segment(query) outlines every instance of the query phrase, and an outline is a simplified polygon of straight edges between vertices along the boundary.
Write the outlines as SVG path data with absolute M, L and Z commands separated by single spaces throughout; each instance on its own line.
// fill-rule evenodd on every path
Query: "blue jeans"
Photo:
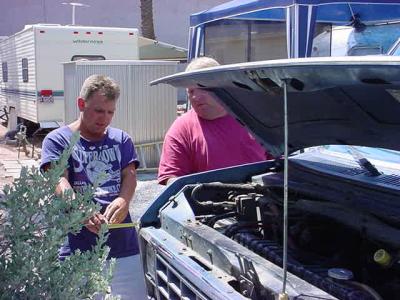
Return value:
M 125 257 L 116 259 L 113 272 L 113 277 L 111 281 L 111 295 L 115 296 L 119 296 L 121 300 L 144 300 L 148 299 L 147 294 L 147 290 L 145 285 L 143 269 L 139 254 L 133 256 Z M 100 297 L 96 297 L 96 299 L 105 299 L 101 295 Z M 106 268 L 109 267 L 107 263 Z

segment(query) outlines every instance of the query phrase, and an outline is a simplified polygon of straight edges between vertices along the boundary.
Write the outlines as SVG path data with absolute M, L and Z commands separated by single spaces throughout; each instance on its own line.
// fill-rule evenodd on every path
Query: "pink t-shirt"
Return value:
M 199 172 L 265 160 L 267 156 L 265 149 L 250 135 L 246 129 L 231 116 L 229 115 L 213 120 L 207 120 L 200 118 L 192 109 L 174 121 L 165 138 L 159 168 L 158 179 L 159 183 L 164 184 L 167 179 L 171 177 L 176 177 Z

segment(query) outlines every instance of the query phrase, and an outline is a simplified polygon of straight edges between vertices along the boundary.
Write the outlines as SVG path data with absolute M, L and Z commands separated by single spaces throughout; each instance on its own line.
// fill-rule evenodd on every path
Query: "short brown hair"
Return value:
M 80 93 L 80 97 L 86 101 L 91 97 L 94 93 L 99 92 L 108 99 L 114 101 L 118 99 L 120 94 L 120 90 L 119 86 L 115 80 L 109 77 L 102 75 L 95 74 L 88 77 L 84 82 L 81 89 Z

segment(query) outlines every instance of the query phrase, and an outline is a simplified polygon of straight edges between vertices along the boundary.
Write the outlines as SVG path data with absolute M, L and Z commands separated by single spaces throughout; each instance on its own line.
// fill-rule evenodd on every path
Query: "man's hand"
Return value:
M 102 214 L 98 213 L 97 213 L 94 215 L 86 221 L 85 222 L 85 227 L 91 232 L 96 234 L 100 231 L 101 225 L 101 224 L 106 223 L 106 219 Z
M 176 176 L 172 176 L 168 178 L 167 178 L 165 183 L 167 186 L 171 184 L 179 178 Z
M 113 200 L 107 207 L 103 215 L 108 223 L 113 224 L 119 224 L 123 222 L 129 213 L 129 203 L 133 196 L 136 186 L 136 168 L 134 163 L 131 163 L 122 170 L 121 173 L 122 180 L 120 192 L 118 197 Z
M 113 224 L 118 224 L 124 221 L 127 216 L 129 212 L 129 201 L 128 201 L 121 197 L 118 197 L 112 201 L 107 207 L 105 211 L 104 216 L 108 223 Z

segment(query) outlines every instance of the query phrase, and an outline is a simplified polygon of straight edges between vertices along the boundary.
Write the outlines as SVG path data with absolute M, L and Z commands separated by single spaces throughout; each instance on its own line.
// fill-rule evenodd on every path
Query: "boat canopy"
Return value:
M 205 31 L 206 27 L 216 22 L 223 20 L 240 20 L 271 21 L 286 22 L 286 35 L 287 53 L 289 58 L 306 57 L 311 55 L 312 43 L 316 23 L 321 23 L 335 25 L 350 25 L 355 27 L 390 22 L 400 21 L 400 1 L 396 0 L 350 0 L 346 1 L 320 0 L 233 0 L 202 12 L 192 14 L 190 18 L 189 47 L 189 59 L 199 56 L 204 41 Z

